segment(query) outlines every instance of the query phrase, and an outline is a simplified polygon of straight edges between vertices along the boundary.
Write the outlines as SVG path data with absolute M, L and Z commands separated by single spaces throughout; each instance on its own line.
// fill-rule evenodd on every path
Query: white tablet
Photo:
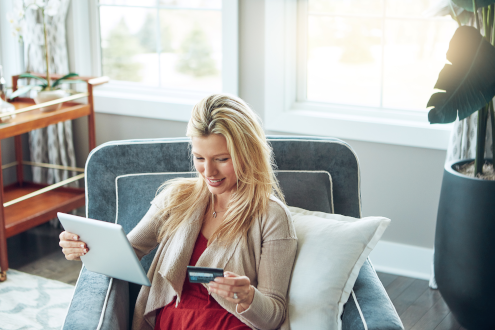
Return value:
M 142 266 L 124 232 L 121 225 L 72 215 L 58 212 L 57 215 L 65 230 L 79 236 L 81 241 L 86 243 L 89 250 L 87 254 L 80 258 L 88 270 L 111 277 L 146 286 L 150 286 L 151 284 Z

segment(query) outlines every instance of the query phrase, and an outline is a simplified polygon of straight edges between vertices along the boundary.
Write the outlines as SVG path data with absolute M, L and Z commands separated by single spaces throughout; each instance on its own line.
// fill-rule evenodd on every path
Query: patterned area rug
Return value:
M 51 329 L 60 329 L 63 323 L 66 312 L 74 290 L 74 286 L 57 281 L 47 279 L 14 270 L 7 270 L 7 281 L 0 283 L 0 329 L 4 330 Z

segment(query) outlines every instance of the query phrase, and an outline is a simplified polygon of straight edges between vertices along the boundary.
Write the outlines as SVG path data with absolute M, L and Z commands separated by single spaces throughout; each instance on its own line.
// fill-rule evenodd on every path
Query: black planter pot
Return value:
M 470 330 L 495 329 L 495 181 L 490 181 L 467 177 L 458 173 L 452 168 L 456 165 L 461 165 L 473 160 L 464 160 L 445 165 L 438 212 L 435 239 L 435 255 L 434 259 L 435 275 L 439 290 L 450 309 L 462 326 Z

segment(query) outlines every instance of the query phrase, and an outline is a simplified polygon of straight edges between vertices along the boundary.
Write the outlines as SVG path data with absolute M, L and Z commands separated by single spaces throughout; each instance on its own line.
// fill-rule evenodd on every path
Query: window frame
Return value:
M 94 91 L 95 112 L 120 115 L 180 121 L 188 121 L 193 105 L 208 93 L 158 87 L 139 86 L 135 83 L 116 81 L 111 81 L 107 84 L 99 87 Z M 71 1 L 71 18 L 68 29 L 69 51 L 75 72 L 86 75 L 101 76 L 101 56 L 99 22 L 99 13 L 97 0 Z M 238 51 L 239 47 L 238 32 L 238 0 L 222 0 L 222 92 L 237 95 L 239 87 L 239 70 Z
M 372 107 L 342 105 L 319 102 L 307 101 L 305 97 L 306 80 L 305 63 L 305 52 L 300 45 L 306 41 L 305 29 L 297 27 L 307 22 L 307 0 L 288 1 L 284 0 L 272 0 L 266 2 L 265 13 L 267 27 L 265 37 L 265 68 L 265 128 L 271 131 L 311 135 L 334 136 L 339 138 L 442 150 L 446 150 L 453 124 L 441 125 L 430 125 L 427 119 L 427 113 L 413 110 L 376 108 Z
M 6 17 L 6 13 L 11 12 L 14 8 L 13 1 L 0 1 L 0 63 L 3 67 L 3 73 L 7 86 L 11 87 L 12 83 L 11 77 L 22 72 L 24 67 L 23 45 L 16 40 L 16 38 L 12 37 L 12 28 Z

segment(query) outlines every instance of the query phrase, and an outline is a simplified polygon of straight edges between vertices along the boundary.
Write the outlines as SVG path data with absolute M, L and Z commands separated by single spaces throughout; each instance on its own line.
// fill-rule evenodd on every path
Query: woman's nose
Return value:
M 208 177 L 214 177 L 215 174 L 216 176 L 216 172 L 217 172 L 213 162 L 211 161 L 206 161 L 205 164 L 205 176 Z

